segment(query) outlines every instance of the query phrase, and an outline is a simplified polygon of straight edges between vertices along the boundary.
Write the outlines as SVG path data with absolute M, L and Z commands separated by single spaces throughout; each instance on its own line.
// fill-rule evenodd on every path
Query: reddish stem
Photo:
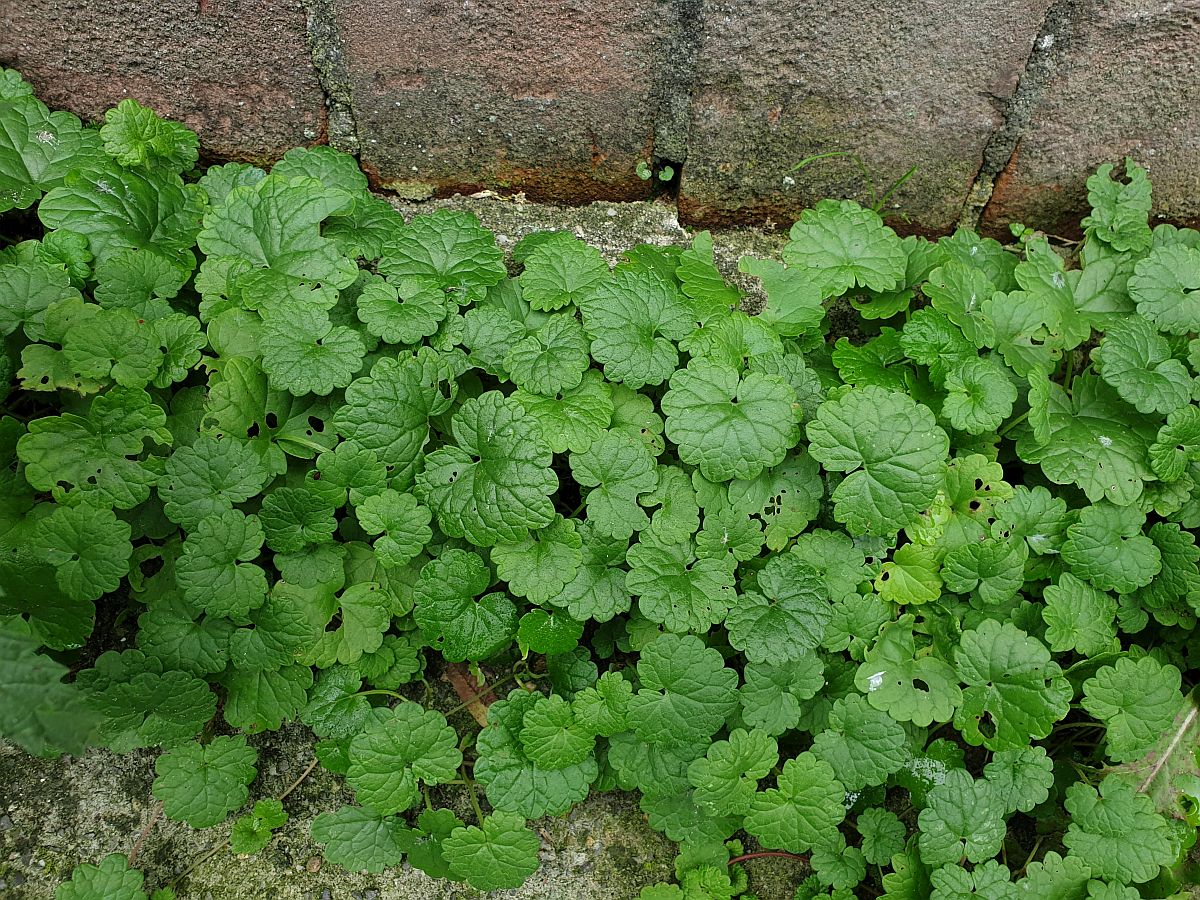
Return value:
M 787 858 L 807 863 L 808 856 L 791 853 L 786 851 L 776 851 L 760 851 L 744 854 L 730 859 L 727 864 L 729 866 L 749 860 L 758 858 L 773 857 Z

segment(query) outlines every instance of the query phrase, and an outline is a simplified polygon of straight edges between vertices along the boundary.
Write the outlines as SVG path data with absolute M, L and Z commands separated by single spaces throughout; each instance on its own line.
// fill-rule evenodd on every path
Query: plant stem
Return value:
M 383 695 L 391 697 L 400 700 L 407 700 L 404 696 L 396 692 L 383 689 L 370 689 L 356 692 L 353 696 L 360 696 Z
M 460 768 L 460 772 L 466 785 L 470 802 L 477 818 L 477 822 L 482 826 L 484 817 L 476 794 L 474 782 L 472 778 L 468 775 L 464 766 Z
M 282 802 L 309 776 L 319 763 L 318 759 L 314 757 L 302 773 L 298 777 L 277 799 Z
M 1065 363 L 1065 369 L 1063 381 L 1064 389 L 1069 395 L 1074 374 L 1075 354 L 1075 350 L 1068 351 Z
M 128 864 L 130 868 L 134 867 L 137 859 L 150 833 L 163 811 L 163 805 L 160 800 L 156 805 L 149 820 L 140 833 L 128 857 Z
M 744 854 L 730 859 L 727 864 L 729 866 L 754 859 L 770 857 L 787 858 L 807 863 L 809 858 L 805 855 L 796 854 L 785 851 L 772 850 L 768 851 L 758 851 Z
M 1027 867 L 1033 859 L 1042 842 L 1042 836 L 1039 835 L 1036 840 L 1030 852 L 1017 874 L 1019 875 L 1025 872 Z
M 512 674 L 499 679 L 490 686 L 486 686 L 481 691 L 465 700 L 445 713 L 446 718 L 465 709 L 469 706 L 488 694 L 493 692 L 495 688 L 508 682 L 515 680 L 517 676 Z
M 1005 437 L 1013 429 L 1027 419 L 1029 415 L 1029 411 L 1026 411 L 1012 420 L 998 432 L 998 437 Z

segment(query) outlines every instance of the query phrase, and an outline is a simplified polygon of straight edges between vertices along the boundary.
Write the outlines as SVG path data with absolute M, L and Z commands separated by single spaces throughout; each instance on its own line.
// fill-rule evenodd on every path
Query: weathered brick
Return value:
M 802 209 L 827 196 L 866 200 L 869 190 L 855 162 L 845 158 L 818 161 L 791 175 L 788 170 L 803 158 L 823 152 L 849 151 L 858 155 L 881 193 L 914 164 L 920 169 L 896 192 L 886 211 L 891 222 L 905 231 L 942 232 L 955 226 L 990 136 L 1002 124 L 1004 104 L 1013 92 L 1050 0 L 984 0 L 969 4 L 948 4 L 942 0 L 848 0 L 833 4 L 811 0 L 722 0 L 706 4 L 691 118 L 691 138 L 681 183 L 680 214 L 693 223 L 718 224 L 765 219 L 790 223 Z
M 207 152 L 223 158 L 274 159 L 294 145 L 322 141 L 325 129 L 324 99 L 307 45 L 304 7 L 298 0 L 154 0 L 148 3 L 119 0 L 20 0 L 0 5 L 0 63 L 20 70 L 46 103 L 94 119 L 125 97 L 132 97 L 196 129 Z
M 351 0 L 335 2 L 363 165 L 378 185 L 413 194 L 494 188 L 525 191 L 532 199 L 577 202 L 600 198 L 629 199 L 647 195 L 651 187 L 635 175 L 636 162 L 652 155 L 657 104 L 655 76 L 664 45 L 658 0 Z
M 1164 2 L 1160 0 L 1099 0 L 1087 4 L 1071 30 L 1071 40 L 1060 66 L 1041 93 L 1028 128 L 999 178 L 984 214 L 984 229 L 993 233 L 1005 230 L 1008 222 L 1019 221 L 1060 234 L 1074 234 L 1087 208 L 1086 176 L 1104 161 L 1119 164 L 1128 154 L 1149 170 L 1155 193 L 1155 216 L 1187 224 L 1200 224 L 1200 1 Z

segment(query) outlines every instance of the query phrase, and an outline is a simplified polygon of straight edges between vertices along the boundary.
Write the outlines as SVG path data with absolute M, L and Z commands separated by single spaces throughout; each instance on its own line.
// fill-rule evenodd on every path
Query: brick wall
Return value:
M 792 220 L 801 209 L 826 195 L 867 200 L 917 165 L 885 206 L 889 221 L 904 232 L 942 233 L 962 222 L 998 232 L 1013 218 L 1058 232 L 1069 231 L 1086 204 L 1085 177 L 1097 164 L 1131 155 L 1151 170 L 1158 215 L 1175 222 L 1200 223 L 1200 0 L 833 0 L 240 0 L 22 0 L 0 9 L 0 63 L 21 70 L 47 102 L 90 118 L 129 95 L 196 128 L 210 157 L 270 161 L 295 144 L 328 142 L 356 154 L 376 185 L 415 198 L 488 188 L 563 203 L 646 197 L 664 184 L 637 177 L 638 162 L 673 167 L 681 219 L 695 225 Z M 836 155 L 792 171 L 799 160 L 829 152 Z

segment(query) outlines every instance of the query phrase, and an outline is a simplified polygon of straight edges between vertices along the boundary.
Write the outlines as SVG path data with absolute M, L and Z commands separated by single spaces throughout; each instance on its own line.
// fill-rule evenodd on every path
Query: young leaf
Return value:
M 480 827 L 470 826 L 457 828 L 442 842 L 443 855 L 450 869 L 474 888 L 483 891 L 519 887 L 538 867 L 540 842 L 521 817 L 510 813 L 496 812 L 483 820 Z
M 156 778 L 151 793 L 163 803 L 164 814 L 173 819 L 183 821 L 195 828 L 206 828 L 223 822 L 229 812 L 243 806 L 248 796 L 247 784 L 255 778 L 256 751 L 246 745 L 245 737 L 217 736 L 207 745 L 191 743 L 165 753 L 155 761 Z

